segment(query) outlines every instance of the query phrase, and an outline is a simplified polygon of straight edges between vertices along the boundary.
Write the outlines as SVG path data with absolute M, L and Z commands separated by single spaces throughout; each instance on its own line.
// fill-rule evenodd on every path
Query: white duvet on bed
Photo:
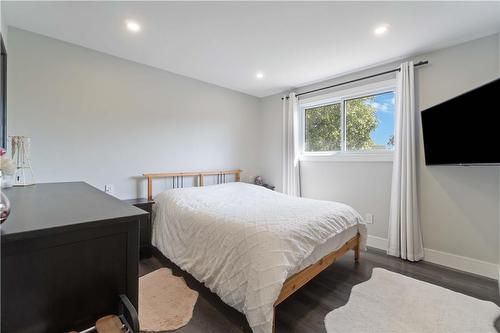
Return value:
M 167 257 L 184 270 L 191 274 L 218 295 L 224 302 L 245 314 L 253 332 L 272 333 L 273 306 L 289 273 L 298 270 L 304 260 L 318 247 L 333 237 L 350 228 L 357 228 L 361 236 L 363 249 L 366 238 L 366 229 L 359 214 L 352 208 L 344 204 L 333 202 L 292 197 L 258 186 L 242 183 L 231 183 L 204 187 L 167 190 L 157 195 L 153 228 L 153 244 Z

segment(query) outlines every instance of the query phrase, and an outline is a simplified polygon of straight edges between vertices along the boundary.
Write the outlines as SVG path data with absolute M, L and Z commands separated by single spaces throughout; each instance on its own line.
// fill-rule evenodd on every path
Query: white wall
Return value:
M 145 197 L 145 185 L 140 175 L 145 172 L 204 170 L 240 168 L 244 170 L 243 180 L 249 179 L 258 173 L 259 151 L 257 136 L 260 121 L 259 102 L 257 98 L 150 67 L 145 66 L 74 45 L 9 27 L 8 135 L 27 135 L 32 137 L 32 161 L 37 183 L 83 180 L 103 190 L 105 184 L 114 184 L 115 195 L 121 198 Z
M 33 138 L 32 151 L 33 166 L 38 182 L 84 180 L 102 189 L 105 184 L 114 184 L 116 196 L 123 198 L 141 197 L 145 195 L 145 185 L 140 174 L 144 172 L 236 168 L 243 168 L 246 180 L 261 173 L 267 181 L 281 189 L 282 129 L 282 103 L 279 95 L 260 99 L 153 68 L 141 65 L 70 44 L 20 30 L 9 28 L 9 68 L 8 85 L 9 135 L 28 135 Z M 492 263 L 496 266 L 499 261 L 499 168 L 457 167 L 426 167 L 423 163 L 423 152 L 420 144 L 419 178 L 420 204 L 425 246 L 430 257 L 444 253 L 469 258 L 476 263 Z M 375 223 L 369 226 L 369 235 L 386 239 L 392 166 L 390 162 L 310 162 L 302 162 L 303 190 L 304 196 L 348 203 L 362 213 L 375 213 Z M 413 60 L 429 60 L 431 64 L 417 69 L 417 96 L 420 111 L 499 76 L 499 36 L 495 35 L 416 57 Z M 395 67 L 399 61 L 310 86 L 298 88 L 298 92 Z
M 261 123 L 260 134 L 262 159 L 260 166 L 265 182 L 275 185 L 277 191 L 282 191 L 282 162 L 283 152 L 282 145 L 283 129 L 282 106 L 281 95 L 274 95 L 266 98 L 262 98 L 260 107 L 261 111 Z
M 499 261 L 499 201 L 498 168 L 460 167 L 425 167 L 422 144 L 419 149 L 419 169 L 420 209 L 424 239 L 424 245 L 427 249 L 428 258 L 439 262 L 441 257 L 452 253 L 454 260 L 462 260 L 457 256 L 464 257 L 468 264 L 481 266 L 477 273 L 496 276 L 496 266 Z M 369 234 L 383 239 L 387 238 L 392 162 L 314 162 L 308 161 L 301 164 L 303 194 L 308 197 L 345 202 L 351 205 L 361 213 L 375 213 L 375 223 L 368 226 Z M 417 69 L 416 82 L 418 109 L 422 110 L 498 77 L 499 38 L 497 34 L 488 37 L 416 57 L 412 60 L 429 60 L 430 64 Z M 265 139 L 265 156 L 275 156 L 275 159 L 265 159 L 262 169 L 268 181 L 281 187 L 281 152 L 275 140 L 281 140 L 282 131 L 281 118 L 281 94 L 264 98 L 261 105 L 265 121 L 270 122 L 265 126 L 272 131 L 261 136 Z M 394 68 L 400 62 L 396 62 L 295 90 L 299 92 Z M 391 76 L 379 77 L 383 81 Z
M 439 166 L 425 167 L 423 156 L 423 147 L 421 143 L 419 173 L 421 217 L 425 247 L 481 260 L 492 263 L 498 263 L 498 251 L 492 250 L 498 248 L 498 207 L 499 195 L 497 167 L 451 167 Z M 426 55 L 430 62 L 430 65 L 418 70 L 416 78 L 418 83 L 418 100 L 420 111 L 424 109 L 474 88 L 498 77 L 498 36 L 494 35 L 489 37 Z M 482 116 L 487 117 L 496 110 L 479 108 L 471 111 L 471 116 Z

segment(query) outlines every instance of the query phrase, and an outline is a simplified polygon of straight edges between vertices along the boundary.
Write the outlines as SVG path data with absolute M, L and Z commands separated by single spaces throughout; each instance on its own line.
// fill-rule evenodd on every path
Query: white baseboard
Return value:
M 388 245 L 388 240 L 384 238 L 375 236 L 368 235 L 367 238 L 367 245 L 371 247 L 387 251 Z
M 498 279 L 498 265 L 493 263 L 483 261 L 467 257 L 452 254 L 431 249 L 424 249 L 424 260 L 430 262 L 438 264 L 460 270 L 484 276 L 494 279 Z
M 500 267 L 496 264 L 475 259 L 426 248 L 424 251 L 424 261 L 426 261 L 444 266 L 463 271 L 488 277 L 499 281 L 500 285 Z M 388 247 L 388 240 L 384 238 L 369 235 L 367 238 L 367 245 L 379 249 L 386 251 Z

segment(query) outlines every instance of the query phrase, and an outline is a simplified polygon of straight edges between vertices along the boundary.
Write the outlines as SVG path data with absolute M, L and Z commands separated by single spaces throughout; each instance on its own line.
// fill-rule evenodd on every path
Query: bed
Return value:
M 239 170 L 207 173 L 145 174 L 148 180 L 148 196 L 152 197 L 152 177 L 174 177 L 172 183 L 178 187 L 156 194 L 155 200 L 152 242 L 163 254 L 182 269 L 188 272 L 218 295 L 224 302 L 245 314 L 254 333 L 269 333 L 274 331 L 274 308 L 349 250 L 354 250 L 357 261 L 360 248 L 364 248 L 366 237 L 366 229 L 359 214 L 351 207 L 340 203 L 292 197 L 258 186 L 239 182 Z M 204 187 L 203 180 L 198 180 L 199 187 L 182 188 L 183 178 L 193 176 L 199 179 L 216 174 L 218 184 Z M 226 176 L 232 174 L 236 182 L 226 183 Z

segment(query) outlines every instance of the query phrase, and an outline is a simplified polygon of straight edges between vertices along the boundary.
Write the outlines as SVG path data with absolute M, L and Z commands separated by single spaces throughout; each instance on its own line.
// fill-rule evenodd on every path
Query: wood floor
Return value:
M 343 305 L 347 302 L 353 286 L 369 279 L 373 268 L 380 267 L 431 283 L 484 300 L 494 301 L 500 307 L 500 297 L 496 281 L 456 271 L 425 262 L 412 263 L 388 256 L 379 250 L 370 249 L 361 254 L 360 262 L 355 265 L 352 251 L 346 255 L 277 307 L 277 332 L 317 333 L 326 332 L 323 321 L 326 314 L 332 310 Z M 162 267 L 170 267 L 175 275 L 184 277 L 189 287 L 199 292 L 199 296 L 192 319 L 186 326 L 176 331 L 180 333 L 217 332 L 251 332 L 244 315 L 225 304 L 214 294 L 191 276 L 181 270 L 157 251 L 153 251 L 153 258 L 141 260 L 140 265 L 140 274 L 143 275 Z M 497 325 L 497 331 L 500 324 L 500 319 Z

